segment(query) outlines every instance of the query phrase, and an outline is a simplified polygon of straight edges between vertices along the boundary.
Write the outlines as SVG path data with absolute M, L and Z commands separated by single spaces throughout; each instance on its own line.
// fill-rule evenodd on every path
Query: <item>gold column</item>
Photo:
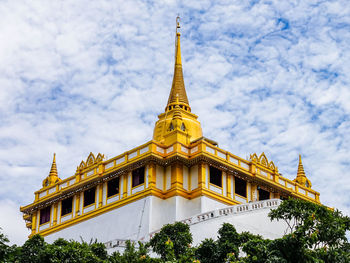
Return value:
M 32 234 L 35 234 L 36 232 L 36 228 L 37 222 L 36 224 L 37 216 L 37 211 L 35 211 L 32 215 L 32 227 L 31 231 L 32 229 Z
M 182 188 L 183 186 L 183 165 L 179 163 L 176 163 L 171 166 L 171 188 L 180 187 Z
M 149 185 L 148 186 L 149 188 L 156 187 L 156 164 L 154 163 L 150 163 L 148 167 L 148 181 Z
M 257 196 L 257 185 L 252 183 L 251 186 L 251 191 L 250 196 L 251 194 L 251 200 L 253 201 L 257 201 L 258 197 Z
M 227 173 L 226 174 L 226 185 L 227 193 L 227 197 L 232 198 L 231 195 L 231 174 Z
M 79 192 L 76 196 L 76 200 L 75 211 L 76 209 L 75 213 L 75 216 L 79 216 L 80 214 L 80 197 L 81 193 Z
M 75 173 L 76 183 L 77 183 L 81 181 L 81 176 L 79 172 L 78 171 Z
M 103 203 L 103 183 L 99 184 L 99 192 L 98 201 L 99 199 L 98 203 L 98 207 L 102 207 Z
M 128 174 L 124 174 L 126 175 L 123 175 L 123 198 L 127 197 L 127 193 L 128 181 Z
M 250 171 L 253 175 L 254 177 L 257 171 L 256 170 L 256 165 L 253 163 L 252 163 L 249 168 L 250 168 Z
M 205 184 L 206 174 L 205 164 L 204 163 L 200 163 L 199 165 L 198 163 L 198 187 L 201 188 L 205 188 Z
M 53 212 L 53 225 L 56 225 L 57 223 L 57 217 L 58 203 L 55 203 L 53 206 L 54 211 Z

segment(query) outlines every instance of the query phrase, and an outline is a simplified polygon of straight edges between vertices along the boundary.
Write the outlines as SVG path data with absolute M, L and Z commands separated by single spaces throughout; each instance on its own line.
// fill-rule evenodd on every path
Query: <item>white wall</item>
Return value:
M 199 197 L 189 200 L 183 197 L 179 196 L 176 197 L 177 202 L 176 221 L 180 221 L 190 217 L 196 214 L 202 213 L 201 212 L 201 198 Z
M 201 196 L 201 212 L 199 213 L 203 213 L 209 211 L 210 211 L 221 208 L 227 207 L 227 205 L 223 203 L 217 201 L 213 199 L 209 198 L 205 196 Z
M 160 228 L 165 224 L 171 223 L 175 222 L 176 218 L 176 198 L 174 197 L 169 198 L 164 200 L 154 196 L 150 196 L 151 200 L 150 225 L 150 232 L 154 231 Z
M 61 230 L 61 231 L 53 233 L 45 237 L 46 242 L 52 242 L 60 237 L 67 239 L 73 239 L 79 241 L 81 236 L 85 241 L 89 242 L 91 238 L 96 239 L 101 242 L 106 242 L 117 238 L 124 239 L 135 239 L 137 238 L 140 222 L 141 226 L 139 237 L 143 236 L 149 232 L 149 223 L 150 201 L 151 197 L 146 197 L 130 204 L 118 208 L 81 222 Z M 143 207 L 144 208 L 143 217 L 142 214 Z
M 190 226 L 191 233 L 193 234 L 193 245 L 196 245 L 206 238 L 210 238 L 217 239 L 217 232 L 223 223 L 230 223 L 235 226 L 236 230 L 239 232 L 248 231 L 254 234 L 258 234 L 263 236 L 264 238 L 268 238 L 272 239 L 282 237 L 287 227 L 286 223 L 283 221 L 272 221 L 272 223 L 268 217 L 269 209 L 260 209 L 262 210 L 250 211 L 246 213 L 224 216 L 223 216 L 210 220 L 204 221 Z

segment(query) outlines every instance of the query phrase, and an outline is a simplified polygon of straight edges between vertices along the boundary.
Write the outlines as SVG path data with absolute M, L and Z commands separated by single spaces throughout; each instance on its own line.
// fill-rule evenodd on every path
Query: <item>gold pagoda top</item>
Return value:
M 191 113 L 191 109 L 188 100 L 184 82 L 181 57 L 180 34 L 178 31 L 180 27 L 179 18 L 177 16 L 176 21 L 175 55 L 174 74 L 170 93 L 165 112 L 158 116 L 159 120 L 156 122 L 154 130 L 153 139 L 155 141 L 165 145 L 170 145 L 177 142 L 187 145 L 196 140 L 203 137 L 200 122 L 196 119 L 198 118 L 195 114 Z
M 179 17 L 177 17 L 176 20 L 176 31 L 175 52 L 175 59 L 174 72 L 172 86 L 169 97 L 166 109 L 171 105 L 175 104 L 185 104 L 189 108 L 189 104 L 185 88 L 182 66 L 181 57 L 180 37 L 181 33 L 177 31 L 180 27 L 179 21 Z

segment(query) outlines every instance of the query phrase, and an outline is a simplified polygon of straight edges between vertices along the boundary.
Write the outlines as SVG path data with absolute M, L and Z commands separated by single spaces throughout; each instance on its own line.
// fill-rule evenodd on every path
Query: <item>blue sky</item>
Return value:
M 0 225 L 13 242 L 21 244 L 28 233 L 18 207 L 33 202 L 33 192 L 41 187 L 42 180 L 48 175 L 53 154 L 57 152 L 57 164 L 60 177 L 65 178 L 74 174 L 77 166 L 91 152 L 100 152 L 111 158 L 151 139 L 157 114 L 163 112 L 171 86 L 174 59 L 175 17 L 181 15 L 182 58 L 186 88 L 193 112 L 199 116 L 205 136 L 219 142 L 220 147 L 244 158 L 251 154 L 264 152 L 286 178 L 294 179 L 297 170 L 298 154 L 302 155 L 305 170 L 315 189 L 321 193 L 321 200 L 324 204 L 341 209 L 346 214 L 350 215 L 350 165 L 349 161 L 350 143 L 350 71 L 350 5 L 347 1 L 160 1 L 37 1 L 0 1 L 0 139 L 0 165 L 2 172 L 0 176 L 0 204 L 2 215 Z

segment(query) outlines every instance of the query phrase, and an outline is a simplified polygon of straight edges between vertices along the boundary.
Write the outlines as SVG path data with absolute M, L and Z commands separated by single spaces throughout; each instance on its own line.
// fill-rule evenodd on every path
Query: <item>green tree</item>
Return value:
M 274 240 L 258 240 L 250 239 L 243 245 L 242 250 L 246 253 L 245 257 L 241 258 L 241 262 L 286 262 L 305 263 L 318 262 L 323 263 L 346 262 L 350 262 L 349 244 L 346 237 L 346 232 L 350 227 L 350 221 L 348 217 L 341 214 L 338 210 L 334 211 L 326 207 L 306 201 L 298 199 L 290 199 L 285 201 L 276 209 L 272 210 L 269 214 L 270 220 L 282 220 L 286 222 L 287 226 L 287 233 L 282 238 L 278 238 Z
M 64 239 L 60 238 L 55 241 L 51 244 L 47 244 L 42 256 L 42 260 L 46 262 L 54 263 L 65 262 L 81 262 L 92 263 L 103 262 L 108 259 L 108 256 L 104 244 L 96 242 L 97 241 L 88 243 L 84 241 L 80 242 L 74 241 L 72 240 L 68 241 Z
M 275 240 L 270 244 L 270 248 L 276 252 L 275 254 L 285 259 L 289 262 L 343 262 L 350 262 L 349 245 L 345 232 L 350 230 L 350 218 L 344 215 L 338 210 L 334 211 L 324 206 L 298 199 L 290 199 L 285 201 L 276 209 L 272 210 L 269 214 L 271 220 L 284 220 L 287 224 L 289 233 L 283 237 Z
M 200 260 L 201 263 L 218 263 L 219 258 L 218 247 L 217 242 L 210 238 L 211 239 L 206 239 L 202 241 L 196 249 L 195 251 L 195 255 L 198 260 Z
M 19 262 L 24 263 L 37 263 L 48 262 L 43 259 L 43 258 L 47 244 L 44 240 L 40 235 L 34 235 L 34 236 L 27 240 L 23 245 L 20 250 L 19 258 Z
M 224 223 L 220 229 L 218 231 L 218 238 L 217 242 L 218 252 L 218 262 L 225 262 L 229 254 L 233 255 L 237 260 L 239 253 L 239 248 L 241 244 L 241 236 L 236 230 L 234 226 L 228 223 Z
M 11 247 L 6 244 L 10 241 L 9 240 L 3 233 L 0 233 L 0 262 L 5 262 L 7 260 L 11 249 L 9 248 Z M 2 230 L 1 227 L 0 230 Z
M 152 263 L 161 262 L 160 259 L 155 259 L 151 258 L 148 254 L 148 245 L 145 245 L 140 242 L 138 244 L 138 248 L 136 248 L 135 244 L 129 241 L 126 242 L 126 247 L 124 251 L 124 253 L 117 252 L 113 252 L 112 254 L 109 258 L 108 262 L 113 263 Z
M 90 263 L 107 262 L 108 258 L 108 255 L 104 244 L 96 242 L 97 241 L 88 243 L 83 241 L 79 242 L 72 240 L 68 241 L 64 239 L 60 238 L 55 241 L 51 244 L 46 243 L 40 235 L 35 235 L 27 240 L 16 255 L 11 258 L 13 258 L 11 262 L 36 263 L 59 263 L 64 262 L 68 263 L 73 262 L 83 262 Z
M 166 260 L 170 251 L 169 248 L 169 239 L 171 242 L 173 247 L 174 255 L 175 259 L 179 260 L 181 256 L 183 256 L 191 252 L 192 254 L 190 247 L 193 239 L 189 229 L 189 225 L 179 222 L 172 224 L 168 224 L 162 227 L 159 233 L 156 233 L 149 243 L 152 248 L 154 252 L 160 255 L 162 260 Z

